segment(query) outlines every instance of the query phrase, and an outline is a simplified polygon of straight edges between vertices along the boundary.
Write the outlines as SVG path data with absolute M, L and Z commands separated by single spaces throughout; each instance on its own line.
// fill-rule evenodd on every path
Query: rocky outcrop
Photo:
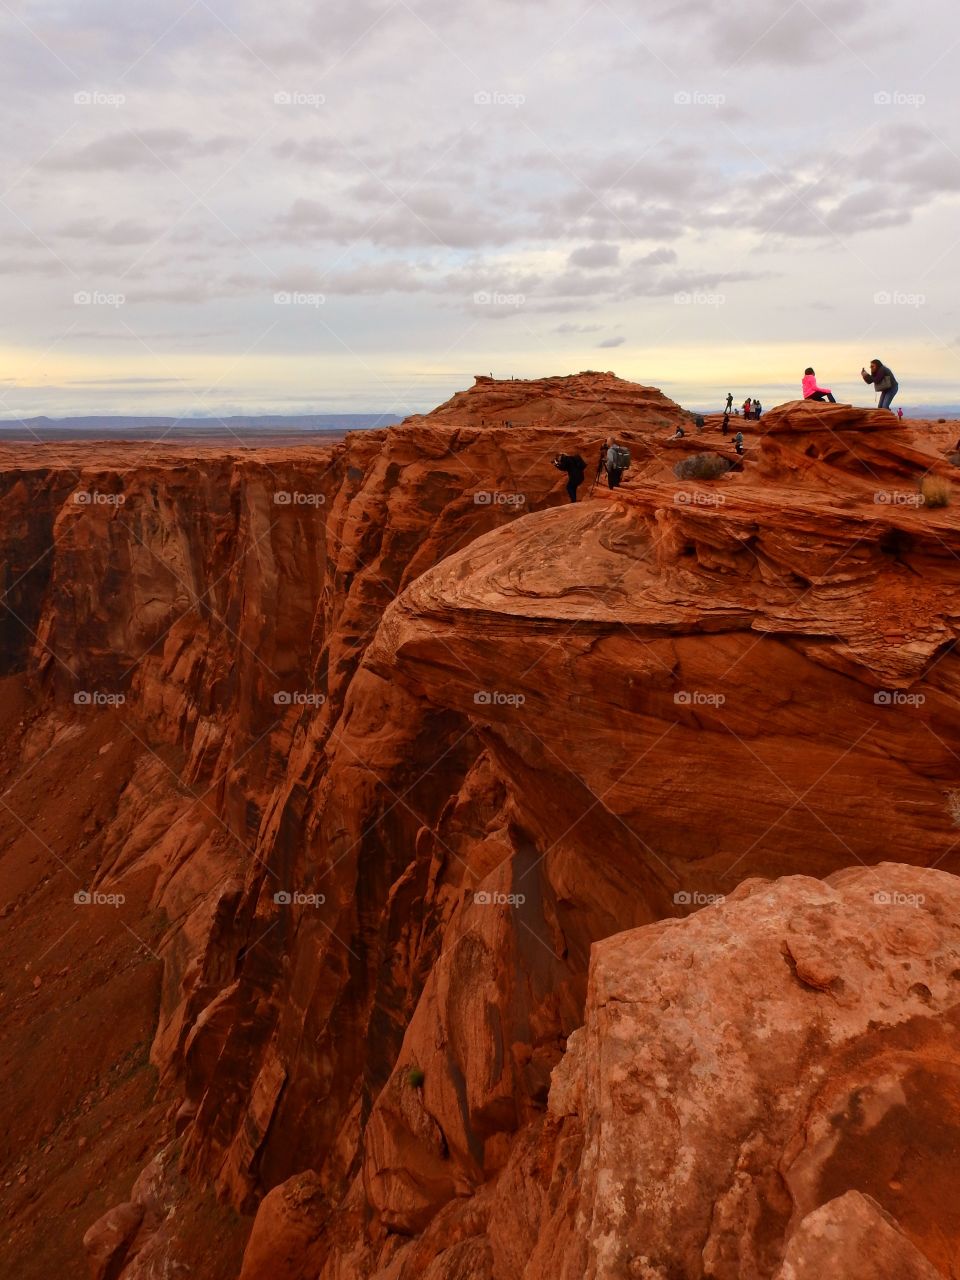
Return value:
M 584 1030 L 571 1039 L 551 1096 L 551 1112 L 581 1129 L 584 1149 L 571 1179 L 583 1244 L 558 1275 L 590 1278 L 636 1275 L 760 1279 L 810 1259 L 825 1218 L 812 1213 L 850 1189 L 868 1194 L 896 1221 L 918 1249 L 950 1275 L 958 1257 L 946 1210 L 957 1169 L 932 1155 L 956 1147 L 960 1121 L 955 1094 L 960 1062 L 956 1048 L 960 886 L 954 876 L 885 863 L 835 874 L 822 883 L 801 877 L 745 884 L 718 905 L 701 910 L 683 922 L 668 921 L 611 938 L 594 946 Z M 934 1165 L 942 1194 L 929 1192 Z
M 960 885 L 955 876 L 893 864 L 838 872 L 823 883 L 801 876 L 746 882 L 726 899 L 689 916 L 616 935 L 594 945 L 583 1028 L 573 1034 L 553 1075 L 547 1114 L 520 1130 L 504 1168 L 468 1198 L 451 1198 L 416 1239 L 380 1253 L 331 1256 L 323 1276 L 356 1275 L 411 1280 L 429 1263 L 437 1276 L 521 1277 L 532 1280 L 618 1280 L 623 1276 L 798 1280 L 805 1275 L 950 1276 L 959 1258 L 951 1211 L 960 1112 L 956 1105 Z M 432 1142 L 408 1121 L 406 1167 L 416 1170 Z M 366 1155 L 373 1169 L 384 1167 L 371 1122 Z M 473 1272 L 460 1271 L 461 1252 L 468 1244 Z
M 784 1263 L 775 1280 L 816 1280 L 826 1274 L 841 1280 L 886 1280 L 895 1276 L 899 1280 L 942 1280 L 943 1273 L 935 1269 L 924 1256 L 900 1231 L 894 1219 L 870 1197 L 851 1191 L 811 1213 L 803 1222 L 788 1244 Z
M 954 869 L 955 702 L 954 512 L 915 501 L 923 474 L 948 475 L 937 427 L 904 430 L 874 411 L 790 404 L 745 428 L 742 462 L 717 430 L 674 437 L 690 417 L 657 392 L 598 373 L 531 383 L 486 381 L 399 429 L 354 435 L 332 449 L 199 453 L 82 448 L 21 458 L 0 510 L 0 540 L 24 529 L 43 569 L 18 557 L 5 599 L 18 615 L 2 636 L 15 710 L 5 784 L 57 787 L 64 819 L 29 846 L 20 826 L 45 810 L 43 789 L 11 805 L 7 953 L 20 974 L 26 940 L 62 934 L 96 954 L 104 926 L 72 912 L 76 885 L 129 899 L 109 934 L 145 948 L 116 1038 L 139 1046 L 138 1071 L 154 1070 L 156 1104 L 110 1157 L 110 1197 L 86 1204 L 83 1230 L 116 1204 L 91 1234 L 91 1254 L 132 1280 L 138 1266 L 188 1266 L 214 1280 L 232 1280 L 255 1212 L 243 1277 L 556 1277 L 580 1253 L 588 1208 L 572 1179 L 587 1150 L 576 1059 L 590 1026 L 589 964 L 625 936 L 677 937 L 672 962 L 695 968 L 678 935 L 723 912 L 690 913 L 752 877 L 825 877 L 828 899 L 838 869 L 893 854 L 901 863 Z M 570 507 L 550 458 L 562 450 L 593 460 L 610 433 L 634 453 L 624 487 Z M 739 466 L 715 481 L 676 480 L 677 461 L 711 449 Z M 32 1070 L 25 1031 L 33 968 L 18 983 L 9 1062 Z M 774 1266 L 798 1221 L 768 1245 L 733 1225 L 716 1236 Z M 147 1231 L 128 1170 L 163 1150 Z M 855 1187 L 873 1196 L 930 1258 L 927 1238 L 874 1188 L 838 1178 L 825 1200 Z M 676 1191 L 677 1214 L 695 1240 L 700 1209 Z M 25 1241 L 36 1210 L 25 1198 L 13 1215 Z M 11 1257 L 26 1280 L 37 1265 L 25 1248 Z M 120 967 L 100 998 L 118 1008 Z M 819 1192 L 802 1199 L 804 1217 L 824 1203 Z

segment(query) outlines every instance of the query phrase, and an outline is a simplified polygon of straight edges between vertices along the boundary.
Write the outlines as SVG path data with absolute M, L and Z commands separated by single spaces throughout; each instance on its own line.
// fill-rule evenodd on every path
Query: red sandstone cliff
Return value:
M 677 481 L 673 464 L 705 447 L 733 456 L 718 431 L 670 439 L 686 416 L 659 393 L 598 374 L 532 383 L 479 383 L 430 415 L 326 449 L 203 452 L 76 445 L 5 453 L 0 502 L 6 685 L 3 822 L 4 1086 L 14 1103 L 4 1141 L 9 1265 L 23 1275 L 82 1275 L 81 1235 L 96 1276 L 133 1280 L 184 1265 L 198 1275 L 248 1280 L 457 1277 L 813 1275 L 824 1214 L 949 1277 L 959 1264 L 957 1234 L 917 1189 L 939 1150 L 925 1117 L 948 1108 L 955 844 L 949 798 L 956 781 L 956 510 L 915 505 L 920 478 L 950 472 L 936 428 L 842 407 L 784 406 L 748 433 L 744 469 L 712 482 Z M 634 451 L 625 488 L 569 507 L 551 455 L 578 448 L 592 466 L 601 438 L 613 432 Z M 887 1182 L 794 1136 L 822 1112 L 841 1148 L 873 1143 Z M 850 1098 L 878 1090 L 870 1108 L 816 1093 L 832 1071 Z M 79 890 L 125 896 L 123 905 L 73 902 Z M 61 1215 L 66 1232 L 37 1243 L 45 1217 Z M 842 868 L 887 860 L 903 866 L 836 877 Z M 924 1134 L 919 1157 L 895 1140 L 908 1129 Z

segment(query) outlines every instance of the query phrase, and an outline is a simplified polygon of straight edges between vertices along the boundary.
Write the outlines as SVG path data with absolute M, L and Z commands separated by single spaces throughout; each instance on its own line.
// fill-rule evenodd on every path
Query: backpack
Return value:
M 610 461 L 610 465 L 617 470 L 625 470 L 631 466 L 631 456 L 629 451 L 626 447 L 616 444 L 611 446 L 609 455 Z

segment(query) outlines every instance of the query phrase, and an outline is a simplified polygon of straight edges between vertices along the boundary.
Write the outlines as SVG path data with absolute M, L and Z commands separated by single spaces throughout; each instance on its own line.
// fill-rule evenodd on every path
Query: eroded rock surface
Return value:
M 325 449 L 205 451 L 88 445 L 1 452 L 0 541 L 7 550 L 5 612 L 3 954 L 8 973 L 2 1082 L 13 1104 L 5 1153 L 9 1265 L 30 1280 L 80 1257 L 83 1233 L 125 1280 L 152 1266 L 232 1280 L 255 1213 L 244 1277 L 558 1277 L 582 1248 L 587 1210 L 573 1181 L 588 1140 L 580 1109 L 593 1077 L 572 1070 L 589 1037 L 589 958 L 639 928 L 677 932 L 677 965 L 698 965 L 680 945 L 684 917 L 750 877 L 796 876 L 828 897 L 838 869 L 895 858 L 906 894 L 925 865 L 957 868 L 951 794 L 957 786 L 956 512 L 917 505 L 923 475 L 952 476 L 953 424 L 897 426 L 890 415 L 843 406 L 788 405 L 745 427 L 744 467 L 713 481 L 677 481 L 676 462 L 712 450 L 741 465 L 717 429 L 673 437 L 691 418 L 655 390 L 592 374 L 527 383 L 482 381 L 432 414 Z M 795 1217 L 855 1187 L 874 1197 L 938 1267 L 920 1207 L 892 1204 L 841 1162 L 829 1187 L 802 1160 L 758 1202 L 762 1153 L 727 1141 L 740 1175 L 693 1255 L 699 1208 L 676 1192 L 687 1266 L 726 1265 L 735 1251 L 773 1268 Z M 818 1006 L 837 1000 L 835 960 L 795 934 L 783 974 Z M 635 461 L 621 490 L 589 489 L 600 440 L 612 433 L 629 445 Z M 39 1112 L 27 1083 L 84 1037 L 91 1045 Z M 553 454 L 581 451 L 590 470 L 581 505 L 568 506 Z M 894 1068 L 870 1105 L 899 1116 L 891 1098 L 946 1090 Z M 159 1226 L 131 1189 L 164 1151 Z M 880 1022 L 919 1028 L 921 991 Z M 125 895 L 125 906 L 74 906 L 78 889 Z M 66 1215 L 69 1228 L 36 1244 L 39 1213 Z M 938 987 L 923 976 L 931 1026 L 949 1018 Z

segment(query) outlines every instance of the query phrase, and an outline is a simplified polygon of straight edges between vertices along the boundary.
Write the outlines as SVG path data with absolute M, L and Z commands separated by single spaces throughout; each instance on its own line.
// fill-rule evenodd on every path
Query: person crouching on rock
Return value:
M 577 490 L 584 480 L 586 471 L 586 462 L 580 454 L 573 455 L 559 454 L 553 461 L 553 465 L 566 474 L 568 478 L 566 488 L 571 503 L 577 502 Z
M 867 384 L 873 384 L 880 396 L 879 409 L 891 409 L 893 400 L 899 390 L 899 385 L 892 371 L 879 360 L 875 359 L 870 362 L 870 372 L 862 368 L 861 375 Z
M 814 369 L 808 367 L 805 371 L 802 382 L 803 399 L 821 402 L 837 403 L 831 390 L 819 387 Z

